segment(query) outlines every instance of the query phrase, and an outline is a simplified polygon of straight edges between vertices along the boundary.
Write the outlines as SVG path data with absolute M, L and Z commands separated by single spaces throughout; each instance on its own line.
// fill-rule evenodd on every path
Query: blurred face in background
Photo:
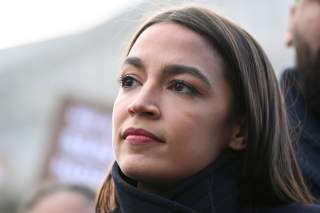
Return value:
M 296 4 L 292 9 L 289 19 L 289 38 L 288 42 L 294 46 L 296 50 L 296 60 L 299 71 L 303 80 L 302 86 L 303 92 L 310 107 L 316 112 L 320 115 L 320 0 L 299 0 Z
M 231 120 L 230 112 L 232 100 L 232 92 L 230 86 L 224 77 L 224 63 L 221 57 L 202 37 L 185 27 L 172 23 L 159 23 L 149 27 L 140 35 L 130 51 L 120 73 L 120 90 L 114 105 L 113 118 L 113 145 L 117 162 L 124 174 L 136 180 L 146 183 L 171 183 L 194 174 L 214 161 L 225 148 L 231 146 L 233 134 L 237 128 Z
M 94 207 L 94 202 L 90 201 L 82 195 L 80 193 L 67 191 L 59 191 L 52 194 L 49 194 L 40 199 L 37 203 L 35 203 L 32 207 L 27 213 L 93 213 L 95 212 Z

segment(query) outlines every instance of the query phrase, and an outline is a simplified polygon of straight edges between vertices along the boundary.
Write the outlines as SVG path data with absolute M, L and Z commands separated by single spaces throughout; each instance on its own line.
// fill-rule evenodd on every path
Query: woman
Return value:
M 28 199 L 20 208 L 19 212 L 24 213 L 62 213 L 74 213 L 72 212 L 81 213 L 94 213 L 94 208 L 95 192 L 90 188 L 86 186 L 79 184 L 68 184 L 50 183 L 46 183 L 48 184 L 41 185 Z
M 299 170 L 290 141 L 283 102 L 272 67 L 261 48 L 245 31 L 224 18 L 206 9 L 197 7 L 184 7 L 186 8 L 165 11 L 153 17 L 144 24 L 133 38 L 120 72 L 120 90 L 114 105 L 113 118 L 113 144 L 116 160 L 99 193 L 96 209 L 98 213 L 115 212 L 130 213 L 137 212 L 220 212 L 320 212 L 316 205 L 308 205 L 312 200 Z

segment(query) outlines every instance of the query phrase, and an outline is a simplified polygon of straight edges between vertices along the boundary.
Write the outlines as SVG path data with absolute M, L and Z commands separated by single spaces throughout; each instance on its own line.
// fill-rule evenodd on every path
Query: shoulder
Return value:
M 296 83 L 297 77 L 297 69 L 295 67 L 291 67 L 286 69 L 281 73 L 279 81 L 280 81 L 280 85 L 282 89 L 287 89 L 287 88 L 292 86 Z
M 303 204 L 290 204 L 288 205 L 274 206 L 272 207 L 260 209 L 262 210 L 257 212 L 266 213 L 320 213 L 320 205 L 312 204 L 305 205 Z

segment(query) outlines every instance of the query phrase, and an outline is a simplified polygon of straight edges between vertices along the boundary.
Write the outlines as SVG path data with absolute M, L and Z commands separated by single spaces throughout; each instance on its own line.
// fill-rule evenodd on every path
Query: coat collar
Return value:
M 239 192 L 238 185 L 238 179 L 241 160 L 238 155 L 230 151 L 226 151 L 215 162 L 191 177 L 186 179 L 180 186 L 175 189 L 173 194 L 168 198 L 162 197 L 158 195 L 142 191 L 135 187 L 135 182 L 124 175 L 116 162 L 112 169 L 112 174 L 115 184 L 119 207 L 118 206 L 118 211 L 127 213 L 150 212 L 155 213 L 166 212 L 170 213 L 171 212 L 194 213 L 199 212 L 223 212 L 228 213 L 237 212 L 238 206 L 238 196 Z

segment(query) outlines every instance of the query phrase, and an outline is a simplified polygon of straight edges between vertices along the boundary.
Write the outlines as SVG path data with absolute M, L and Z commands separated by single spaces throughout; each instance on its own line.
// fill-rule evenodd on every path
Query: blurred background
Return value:
M 206 6 L 231 19 L 243 27 L 257 39 L 266 51 L 278 75 L 286 67 L 293 63 L 293 52 L 285 47 L 284 40 L 287 27 L 288 10 L 292 0 L 202 0 L 194 1 L 164 0 L 160 1 L 132 0 L 109 1 L 105 0 L 28 0 L 0 1 L 0 213 L 15 212 L 16 208 L 28 193 L 43 181 L 50 180 L 61 182 L 74 182 L 83 183 L 97 189 L 113 159 L 111 144 L 111 120 L 112 104 L 115 98 L 118 86 L 116 80 L 117 75 L 129 38 L 144 17 L 162 7 L 175 6 L 192 2 Z

